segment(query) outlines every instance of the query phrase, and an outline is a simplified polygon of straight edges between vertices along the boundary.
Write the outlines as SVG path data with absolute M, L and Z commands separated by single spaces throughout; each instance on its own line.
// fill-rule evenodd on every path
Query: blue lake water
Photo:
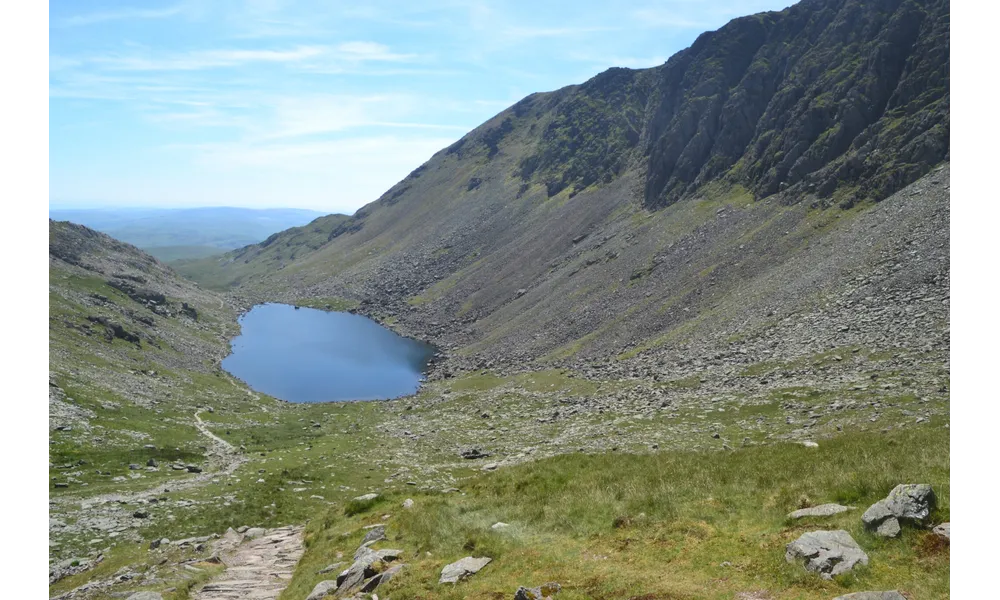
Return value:
M 389 399 L 416 392 L 434 349 L 425 343 L 402 337 L 366 317 L 342 312 L 330 312 L 281 304 L 262 304 L 254 307 L 240 318 L 241 335 L 231 341 L 231 354 L 222 361 L 223 369 L 242 380 L 255 390 L 291 402 L 307 403 L 333 401 Z

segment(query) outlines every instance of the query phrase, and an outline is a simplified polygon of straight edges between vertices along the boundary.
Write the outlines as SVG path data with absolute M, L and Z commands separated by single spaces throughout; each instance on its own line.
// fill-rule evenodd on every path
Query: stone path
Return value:
M 259 537 L 243 541 L 229 534 L 220 541 L 220 558 L 226 566 L 226 570 L 193 594 L 192 600 L 228 600 L 232 599 L 265 600 L 276 600 L 291 579 L 295 568 L 304 551 L 303 526 L 291 526 L 268 530 Z
M 223 439 L 217 436 L 210 431 L 200 417 L 201 410 L 194 412 L 194 416 L 196 420 L 196 426 L 202 434 L 211 439 L 231 453 L 234 449 L 232 445 Z

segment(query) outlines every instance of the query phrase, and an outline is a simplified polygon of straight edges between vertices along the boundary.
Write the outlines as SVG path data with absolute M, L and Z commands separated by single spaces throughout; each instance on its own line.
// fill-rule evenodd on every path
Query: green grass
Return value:
M 784 443 L 729 452 L 668 452 L 646 455 L 564 455 L 476 477 L 462 487 L 463 494 L 411 494 L 416 505 L 409 511 L 398 508 L 405 495 L 397 494 L 367 511 L 331 509 L 308 526 L 308 551 L 282 599 L 301 598 L 323 577 L 314 574 L 339 552 L 349 555 L 359 543 L 363 526 L 392 513 L 387 525 L 389 540 L 381 546 L 405 549 L 406 571 L 379 591 L 394 598 L 507 598 L 517 586 L 557 580 L 564 586 L 559 598 L 732 598 L 735 592 L 768 589 L 779 598 L 823 598 L 866 589 L 901 589 L 917 598 L 948 597 L 949 552 L 931 543 L 928 532 L 906 529 L 899 540 L 880 540 L 862 531 L 860 517 L 862 510 L 901 482 L 931 482 L 940 501 L 933 522 L 949 519 L 949 473 L 948 430 L 939 425 L 879 434 L 853 434 L 826 441 L 818 450 Z M 784 546 L 805 531 L 820 528 L 846 528 L 872 558 L 870 566 L 828 582 L 784 562 Z M 493 557 L 494 561 L 480 573 L 456 587 L 436 584 L 442 565 L 468 555 Z M 837 501 L 857 505 L 857 510 L 826 519 L 788 524 L 785 514 L 804 505 Z M 489 528 L 497 520 L 512 526 L 499 532 Z

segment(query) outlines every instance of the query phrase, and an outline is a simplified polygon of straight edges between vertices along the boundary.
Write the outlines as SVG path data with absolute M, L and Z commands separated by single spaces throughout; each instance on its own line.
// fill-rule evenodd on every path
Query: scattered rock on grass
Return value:
M 332 572 L 337 569 L 344 565 L 344 562 L 336 562 L 329 565 L 318 571 L 317 574 L 324 574 Z
M 514 600 L 548 600 L 561 590 L 561 586 L 558 583 L 550 582 L 538 587 L 534 588 L 519 587 L 516 591 L 514 596 Z
M 324 580 L 317 584 L 306 598 L 306 600 L 319 600 L 335 592 L 338 587 L 336 581 L 330 580 Z
M 933 528 L 933 533 L 942 538 L 950 542 L 950 522 L 944 522 Z
M 385 530 L 384 525 L 377 525 L 368 530 L 362 541 L 362 545 L 377 541 L 386 539 Z
M 828 579 L 851 570 L 859 564 L 867 565 L 869 557 L 858 545 L 848 532 L 841 530 L 817 531 L 807 532 L 786 546 L 786 561 L 790 563 L 803 563 L 806 570 L 819 573 L 823 577 Z
M 406 565 L 400 564 L 399 565 L 395 565 L 376 575 L 364 583 L 360 591 L 364 593 L 371 593 L 380 585 L 387 582 L 400 571 Z
M 930 485 L 926 484 L 902 484 L 895 487 L 886 498 L 875 503 L 866 510 L 862 517 L 865 528 L 883 537 L 896 537 L 900 531 L 900 521 L 918 524 L 923 524 L 929 516 L 936 504 L 936 497 Z
M 791 512 L 786 516 L 790 519 L 798 519 L 806 517 L 821 517 L 830 516 L 851 510 L 854 508 L 833 503 L 807 508 L 798 510 Z
M 475 557 L 466 557 L 444 567 L 440 577 L 439 583 L 456 583 L 476 573 L 492 561 L 492 559 L 487 557 L 473 558 Z

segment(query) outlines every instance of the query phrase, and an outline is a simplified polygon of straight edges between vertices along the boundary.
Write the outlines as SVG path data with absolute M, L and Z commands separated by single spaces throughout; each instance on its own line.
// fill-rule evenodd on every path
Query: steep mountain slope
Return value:
M 949 6 L 938 0 L 806 0 L 783 11 L 743 17 L 701 37 L 662 66 L 644 70 L 612 69 L 581 85 L 527 97 L 442 151 L 338 228 L 318 250 L 287 239 L 284 256 L 297 256 L 277 271 L 252 258 L 237 266 L 216 263 L 198 274 L 205 281 L 234 281 L 239 270 L 263 274 L 233 292 L 246 303 L 263 299 L 346 298 L 360 303 L 359 309 L 450 350 L 453 369 L 631 356 L 645 347 L 671 353 L 695 343 L 711 356 L 767 325 L 826 304 L 825 296 L 856 287 L 854 280 L 885 254 L 900 257 L 914 281 L 928 276 L 938 288 L 947 277 L 947 194 L 920 209 L 898 199 L 904 220 L 878 204 L 949 157 Z M 905 248 L 914 244 L 918 256 L 934 256 L 939 262 L 914 264 Z M 882 319 L 880 332 L 860 342 L 875 343 L 893 324 Z M 938 219 L 925 236 L 912 234 L 928 224 L 920 219 Z M 865 227 L 879 227 L 880 239 L 865 234 Z

